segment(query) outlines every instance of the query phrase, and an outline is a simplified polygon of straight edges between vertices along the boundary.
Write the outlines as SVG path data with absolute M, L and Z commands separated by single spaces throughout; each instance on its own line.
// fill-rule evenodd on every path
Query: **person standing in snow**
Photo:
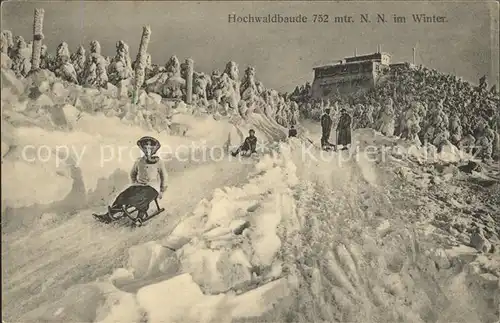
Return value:
M 249 136 L 245 138 L 244 142 L 243 143 L 237 150 L 231 153 L 233 157 L 237 156 L 239 153 L 243 153 L 245 155 L 250 155 L 254 153 L 256 153 L 257 139 L 255 136 L 255 132 L 252 128 L 249 131 Z
M 321 144 L 321 148 L 323 149 L 327 149 L 333 146 L 329 141 L 329 139 L 333 122 L 331 117 L 330 115 L 331 109 L 327 108 L 324 113 L 321 117 L 321 125 L 322 131 Z
M 337 128 L 337 145 L 341 145 L 343 146 L 342 150 L 347 149 L 347 146 L 351 144 L 351 125 L 352 121 L 351 117 L 347 112 L 345 109 L 341 109 L 341 114 Z

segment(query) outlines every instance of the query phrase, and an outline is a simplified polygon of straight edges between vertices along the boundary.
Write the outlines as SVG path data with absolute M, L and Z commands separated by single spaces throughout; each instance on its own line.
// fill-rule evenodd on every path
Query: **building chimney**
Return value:
M 354 55 L 356 58 L 357 56 L 357 48 L 355 48 Z

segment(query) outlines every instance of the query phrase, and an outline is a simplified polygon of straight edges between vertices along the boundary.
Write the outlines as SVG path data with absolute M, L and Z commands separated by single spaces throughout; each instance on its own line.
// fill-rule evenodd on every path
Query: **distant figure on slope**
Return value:
M 343 146 L 343 150 L 348 148 L 347 146 L 351 144 L 351 127 L 352 121 L 351 117 L 347 112 L 345 109 L 341 109 L 341 114 L 337 128 L 337 145 L 341 145 Z
M 297 130 L 296 130 L 294 125 L 291 125 L 290 129 L 289 130 L 288 135 L 289 139 L 291 137 L 296 137 L 297 135 Z
M 130 177 L 132 185 L 119 194 L 113 203 L 111 207 L 108 207 L 108 213 L 99 215 L 93 215 L 102 221 L 108 223 L 117 219 L 114 215 L 133 206 L 137 211 L 137 217 L 134 224 L 140 226 L 148 216 L 149 207 L 151 202 L 161 198 L 166 189 L 167 173 L 163 163 L 155 154 L 160 147 L 159 141 L 152 137 L 146 136 L 138 140 L 137 144 L 145 155 L 136 160 L 130 173 Z
M 235 151 L 231 153 L 233 157 L 237 156 L 238 154 L 243 153 L 243 155 L 248 156 L 254 153 L 256 153 L 257 139 L 255 136 L 255 132 L 252 128 L 249 131 L 249 136 L 245 138 L 245 139 L 242 145 Z
M 321 144 L 321 148 L 324 149 L 328 149 L 333 147 L 333 144 L 330 143 L 329 140 L 330 135 L 333 122 L 330 113 L 331 109 L 327 108 L 324 113 L 321 117 L 321 125 L 322 131 Z

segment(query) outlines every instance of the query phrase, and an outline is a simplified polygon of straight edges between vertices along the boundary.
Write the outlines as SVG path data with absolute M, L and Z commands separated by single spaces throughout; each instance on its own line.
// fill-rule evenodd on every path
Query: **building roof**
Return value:
M 376 57 L 380 57 L 384 55 L 391 57 L 392 56 L 388 53 L 384 52 L 378 52 L 359 56 L 355 56 L 347 57 L 342 60 L 338 60 L 338 63 L 332 63 L 320 66 L 313 67 L 313 70 L 326 68 L 340 65 L 344 65 L 355 64 L 365 61 L 369 61 L 375 58 Z M 341 62 L 345 61 L 345 63 Z
M 375 57 L 380 57 L 383 55 L 387 56 L 391 56 L 391 55 L 385 52 L 377 52 L 375 53 L 367 54 L 359 56 L 354 56 L 346 57 L 345 60 L 348 61 L 354 61 L 369 60 L 374 58 Z
M 343 63 L 333 63 L 326 65 L 321 66 L 313 67 L 313 70 L 320 69 L 321 69 L 338 66 L 353 65 L 361 63 L 370 62 L 372 62 L 369 60 L 366 60 L 362 61 L 347 62 Z

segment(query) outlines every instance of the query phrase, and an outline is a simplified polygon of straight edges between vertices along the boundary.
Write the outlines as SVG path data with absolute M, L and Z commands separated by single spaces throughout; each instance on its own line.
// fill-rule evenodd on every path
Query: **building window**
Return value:
M 363 72 L 372 72 L 372 68 L 373 66 L 371 62 L 368 64 L 364 64 L 362 71 L 363 69 Z

